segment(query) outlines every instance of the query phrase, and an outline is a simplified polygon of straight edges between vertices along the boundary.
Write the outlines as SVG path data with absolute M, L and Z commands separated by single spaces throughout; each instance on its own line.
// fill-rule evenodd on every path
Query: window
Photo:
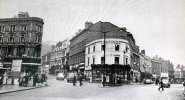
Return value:
M 90 52 L 90 47 L 88 47 L 88 55 Z
M 0 42 L 4 42 L 3 39 L 3 35 L 0 35 Z
M 95 45 L 93 45 L 93 52 L 95 52 Z
M 126 52 L 128 52 L 128 48 L 129 49 L 127 45 L 126 47 Z
M 119 51 L 119 45 L 115 45 L 115 51 Z
M 88 59 L 88 65 L 89 67 L 90 60 L 89 56 Z
M 105 64 L 105 58 L 103 57 L 101 57 L 101 64 Z
M 115 57 L 115 64 L 119 64 L 119 57 Z
M 0 31 L 3 31 L 1 30 L 2 26 L 0 26 Z
M 101 51 L 104 51 L 105 49 L 105 45 L 101 45 Z
M 0 31 L 5 31 L 5 26 L 1 26 Z
M 24 34 L 21 34 L 20 39 L 19 37 L 19 42 L 24 42 Z
M 9 38 L 9 42 L 14 42 L 14 35 L 12 34 L 10 34 Z
M 93 57 L 93 64 L 95 64 L 95 57 Z
M 15 31 L 16 27 L 15 25 L 11 25 L 10 28 L 11 31 Z
M 21 27 L 21 31 L 26 31 L 27 29 L 26 25 L 22 25 Z
M 128 58 L 126 58 L 126 66 L 128 63 Z

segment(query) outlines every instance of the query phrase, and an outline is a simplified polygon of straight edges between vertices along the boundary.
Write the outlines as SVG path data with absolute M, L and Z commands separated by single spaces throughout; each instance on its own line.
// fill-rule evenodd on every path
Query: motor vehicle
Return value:
M 162 81 L 164 84 L 162 85 L 166 88 L 169 88 L 171 85 L 170 81 L 168 80 L 170 79 L 162 79 Z
M 77 80 L 77 74 L 75 73 L 68 73 L 67 78 L 67 82 L 73 82 L 74 78 L 74 74 L 76 77 L 76 82 Z
M 145 79 L 144 82 L 144 84 L 153 84 L 153 83 L 152 79 Z
M 64 76 L 63 73 L 58 73 L 57 77 L 55 78 L 58 80 L 64 80 Z

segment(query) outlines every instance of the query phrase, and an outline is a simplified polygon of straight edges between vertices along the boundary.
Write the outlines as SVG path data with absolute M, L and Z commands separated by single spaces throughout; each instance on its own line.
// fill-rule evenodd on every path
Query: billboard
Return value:
M 22 60 L 13 60 L 12 64 L 12 68 L 11 71 L 16 71 L 20 72 L 21 70 Z

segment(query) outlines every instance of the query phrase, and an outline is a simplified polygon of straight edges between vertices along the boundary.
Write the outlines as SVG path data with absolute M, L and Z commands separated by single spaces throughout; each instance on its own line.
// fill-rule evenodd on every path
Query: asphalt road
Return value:
M 66 80 L 62 81 L 60 81 L 56 80 L 55 76 L 49 76 L 49 82 L 50 86 L 47 87 L 30 90 L 12 93 L 4 94 L 0 95 L 0 100 L 95 100 L 93 99 L 100 100 L 149 100 L 184 100 L 184 97 L 182 93 L 183 92 L 183 88 L 182 84 L 172 84 L 171 88 L 167 88 L 166 87 L 164 91 L 158 91 L 158 86 L 153 85 L 155 84 L 149 85 L 138 84 L 134 85 L 125 85 L 117 87 L 102 87 L 100 83 L 92 83 L 84 82 L 84 86 L 79 86 L 79 83 L 75 86 L 72 85 L 72 83 L 67 83 Z

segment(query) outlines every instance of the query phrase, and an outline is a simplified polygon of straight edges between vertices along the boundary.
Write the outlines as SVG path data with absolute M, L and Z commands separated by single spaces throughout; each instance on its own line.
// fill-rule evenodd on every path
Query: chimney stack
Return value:
M 141 53 L 145 55 L 145 50 L 141 50 Z
M 87 29 L 94 23 L 86 21 L 85 24 L 85 29 Z

